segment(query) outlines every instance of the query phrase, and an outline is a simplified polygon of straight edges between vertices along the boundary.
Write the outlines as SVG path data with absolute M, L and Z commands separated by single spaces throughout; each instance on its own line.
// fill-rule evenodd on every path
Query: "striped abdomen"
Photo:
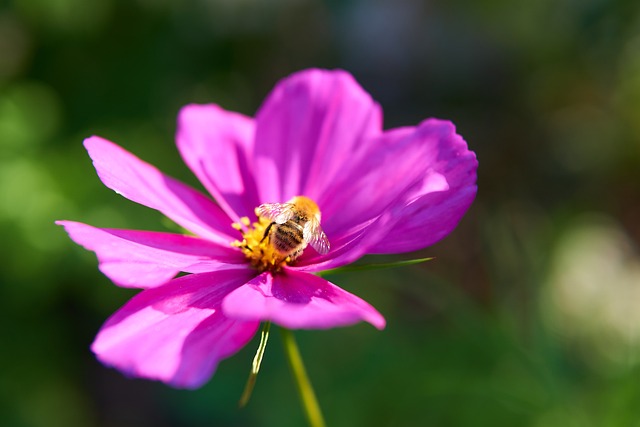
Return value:
M 271 245 L 284 257 L 290 256 L 292 260 L 301 254 L 307 245 L 303 237 L 303 225 L 293 221 L 292 219 L 282 224 L 272 223 L 269 237 Z

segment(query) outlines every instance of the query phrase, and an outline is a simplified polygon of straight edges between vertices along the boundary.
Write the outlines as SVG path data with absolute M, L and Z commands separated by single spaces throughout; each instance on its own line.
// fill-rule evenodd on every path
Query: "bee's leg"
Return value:
M 271 227 L 275 224 L 275 222 L 271 222 L 267 227 L 265 230 L 264 236 L 263 237 L 260 242 L 261 244 L 269 235 Z

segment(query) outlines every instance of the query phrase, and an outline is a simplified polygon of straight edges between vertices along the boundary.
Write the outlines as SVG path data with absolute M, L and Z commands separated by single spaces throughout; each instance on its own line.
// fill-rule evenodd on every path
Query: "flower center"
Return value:
M 252 223 L 248 217 L 241 218 L 239 223 L 232 223 L 233 227 L 242 233 L 242 241 L 233 241 L 232 246 L 239 248 L 248 259 L 252 266 L 260 271 L 268 271 L 277 272 L 300 256 L 309 243 L 323 254 L 329 250 L 329 244 L 320 225 L 320 212 L 316 203 L 312 200 L 304 196 L 297 196 L 285 203 L 270 203 L 262 204 L 254 210 L 258 221 Z
M 292 260 L 288 257 L 283 257 L 270 242 L 269 235 L 272 221 L 266 218 L 259 216 L 256 209 L 257 221 L 252 223 L 248 217 L 242 217 L 239 223 L 233 223 L 232 227 L 242 232 L 243 241 L 235 241 L 230 245 L 241 249 L 253 267 L 261 271 L 272 271 L 276 272 L 282 269 L 282 267 Z

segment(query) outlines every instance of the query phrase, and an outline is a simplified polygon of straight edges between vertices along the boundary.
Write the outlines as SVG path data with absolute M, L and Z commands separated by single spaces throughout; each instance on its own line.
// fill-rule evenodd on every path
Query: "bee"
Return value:
M 272 221 L 267 227 L 261 242 L 268 238 L 269 242 L 278 253 L 284 258 L 289 257 L 291 261 L 297 258 L 309 244 L 320 254 L 325 254 L 329 252 L 330 244 L 320 225 L 321 213 L 316 203 L 304 196 L 297 196 L 285 203 L 268 203 L 260 205 L 257 209 L 258 215 Z

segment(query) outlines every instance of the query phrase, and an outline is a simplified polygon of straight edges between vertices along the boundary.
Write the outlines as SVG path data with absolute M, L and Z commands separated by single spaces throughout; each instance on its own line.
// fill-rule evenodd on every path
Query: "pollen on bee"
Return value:
M 277 272 L 281 270 L 283 266 L 291 261 L 290 257 L 283 258 L 274 248 L 265 237 L 266 230 L 272 222 L 264 217 L 257 216 L 257 221 L 252 223 L 247 217 L 240 218 L 240 223 L 232 223 L 233 228 L 242 232 L 242 240 L 234 241 L 231 246 L 239 248 L 248 259 L 252 266 L 261 271 L 268 271 Z

